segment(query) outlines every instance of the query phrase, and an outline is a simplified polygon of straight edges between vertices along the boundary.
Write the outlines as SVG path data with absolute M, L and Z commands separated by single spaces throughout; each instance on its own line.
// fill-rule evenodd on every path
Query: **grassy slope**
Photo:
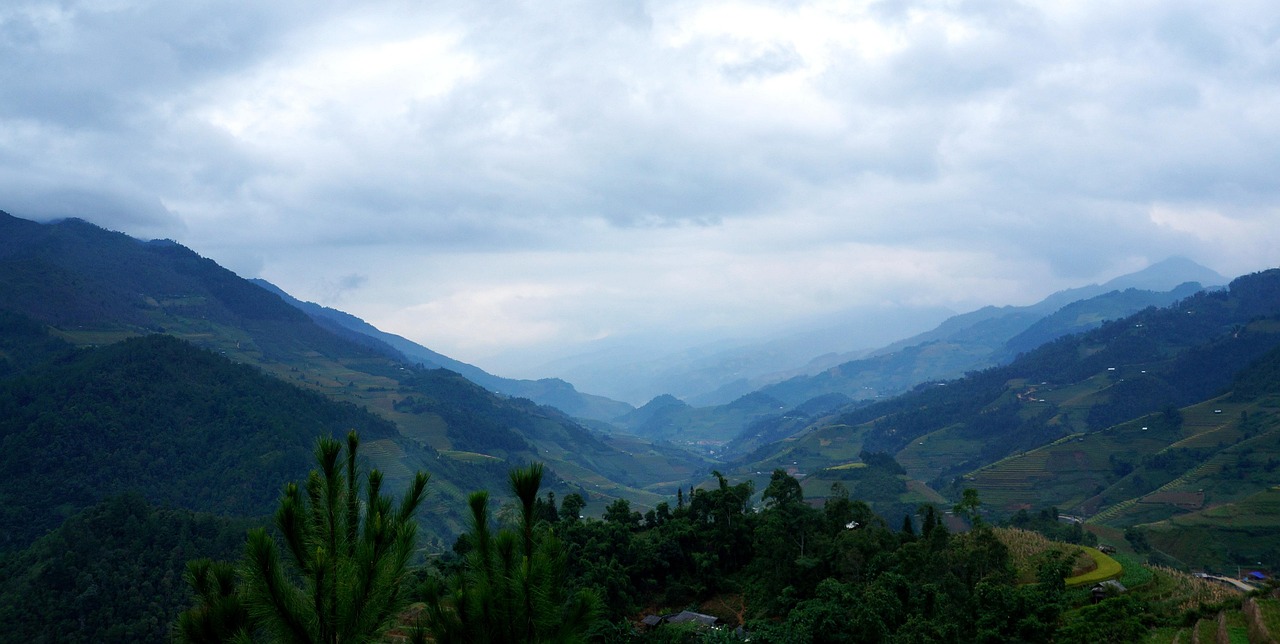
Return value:
M 414 372 L 381 352 L 334 335 L 274 295 L 172 242 L 145 243 L 74 220 L 44 225 L 0 215 L 0 302 L 51 327 L 57 335 L 79 346 L 97 346 L 162 331 L 329 398 L 366 408 L 394 423 L 403 433 L 396 445 L 369 445 L 374 463 L 389 474 L 388 485 L 399 486 L 412 470 L 425 467 L 436 475 L 437 489 L 447 500 L 460 501 L 470 490 L 483 486 L 499 493 L 505 489 L 505 468 L 449 456 L 454 442 L 477 437 L 479 424 L 499 433 L 510 431 L 513 424 L 537 434 L 504 450 L 479 450 L 513 465 L 543 459 L 562 481 L 570 481 L 602 502 L 621 495 L 644 507 L 654 504 L 656 496 L 639 488 L 682 479 L 703 467 L 703 461 L 668 450 L 630 449 L 642 458 L 600 443 L 572 420 L 514 399 L 505 399 L 442 376 L 433 379 Z M 435 395 L 443 388 L 470 401 L 462 409 L 445 401 L 423 413 L 407 413 L 396 408 L 406 397 Z

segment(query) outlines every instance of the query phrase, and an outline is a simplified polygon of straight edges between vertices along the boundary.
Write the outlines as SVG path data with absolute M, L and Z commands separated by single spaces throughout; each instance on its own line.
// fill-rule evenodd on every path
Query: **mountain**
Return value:
M 988 307 L 950 318 L 933 330 L 900 341 L 856 359 L 834 364 L 832 355 L 814 361 L 809 368 L 823 367 L 820 371 L 760 387 L 760 391 L 794 405 L 819 394 L 838 393 L 862 399 L 896 395 L 922 382 L 954 378 L 967 372 L 1009 362 L 1019 354 L 1068 334 L 1079 333 L 1152 306 L 1166 306 L 1202 289 L 1201 282 L 1187 280 L 1167 285 L 1182 276 L 1199 277 L 1224 282 L 1220 276 L 1187 260 L 1171 259 L 1103 284 L 1060 291 L 1029 307 Z M 1160 291 L 1140 290 L 1136 285 L 1168 288 Z
M 339 404 L 168 336 L 156 334 L 59 356 L 55 363 L 0 382 L 0 432 L 5 448 L 0 457 L 0 551 L 23 547 L 61 523 L 67 515 L 116 494 L 137 490 L 153 503 L 239 516 L 263 516 L 272 511 L 281 486 L 309 470 L 311 447 L 318 435 L 343 435 L 354 428 L 372 445 L 399 438 L 392 424 L 349 404 Z
M 645 508 L 661 498 L 643 487 L 675 481 L 704 467 L 703 460 L 674 448 L 650 446 L 626 451 L 559 411 L 523 399 L 496 395 L 447 370 L 419 369 L 371 341 L 333 332 L 277 296 L 172 241 L 144 242 L 74 219 L 42 224 L 0 214 L 0 306 L 78 347 L 93 347 L 156 334 L 169 335 L 336 402 L 352 404 L 383 420 L 396 435 L 393 441 L 365 453 L 386 474 L 389 487 L 405 483 L 415 469 L 424 468 L 436 473 L 436 491 L 447 498 L 460 499 L 477 487 L 503 491 L 508 467 L 537 459 L 546 462 L 562 492 L 581 489 L 592 503 L 622 496 Z M 341 430 L 315 425 L 303 453 L 318 433 Z M 444 521 L 452 530 L 462 526 L 456 516 Z M 19 359 L 9 370 L 24 370 Z M 274 484 L 263 493 L 274 496 Z
M 633 407 L 626 403 L 579 392 L 570 383 L 554 378 L 531 380 L 508 379 L 490 374 L 479 368 L 438 353 L 400 336 L 382 331 L 358 317 L 342 311 L 297 299 L 271 283 L 260 279 L 249 280 L 281 297 L 284 301 L 304 312 L 318 324 L 338 335 L 396 358 L 420 364 L 427 368 L 443 368 L 459 373 L 471 381 L 491 391 L 510 396 L 527 398 L 539 404 L 553 406 L 574 417 L 607 421 L 631 411 Z
M 1054 506 L 1087 519 L 1086 527 L 1106 539 L 1124 542 L 1124 532 L 1146 535 L 1155 555 L 1177 564 L 1222 566 L 1230 560 L 1280 560 L 1280 541 L 1273 530 L 1280 513 L 1267 491 L 1280 483 L 1280 335 L 1280 268 L 1233 279 L 1227 290 L 1197 293 L 1165 308 L 1150 308 L 1084 333 L 1065 336 L 1019 356 L 1010 363 L 953 380 L 925 384 L 904 395 L 828 414 L 780 439 L 760 443 L 753 452 L 721 468 L 726 474 L 753 477 L 780 467 L 804 476 L 806 496 L 847 478 L 874 454 L 889 455 L 903 467 L 908 486 L 898 499 L 903 504 L 942 500 L 935 490 L 957 499 L 962 488 L 974 488 L 995 515 Z
M 809 401 L 830 400 L 830 396 L 865 404 L 905 392 L 923 382 L 945 380 L 1010 361 L 1025 352 L 1063 336 L 1084 331 L 1147 308 L 1165 306 L 1202 290 L 1201 284 L 1187 281 L 1168 291 L 1154 292 L 1130 288 L 1107 291 L 1109 287 L 1156 283 L 1175 278 L 1178 274 L 1203 275 L 1182 261 L 1172 260 L 1104 284 L 1059 292 L 1034 305 L 1023 307 L 988 307 L 950 318 L 933 330 L 896 343 L 862 358 L 828 367 L 816 374 L 796 376 L 760 388 L 727 404 L 696 407 L 663 416 L 661 427 L 651 422 L 636 422 L 634 413 L 611 421 L 624 431 L 689 445 L 714 445 L 722 457 L 733 458 L 762 445 L 812 415 L 803 409 Z M 752 395 L 772 402 L 744 415 L 741 401 Z M 1079 296 L 1090 296 L 1081 300 L 1070 299 Z
M 556 374 L 580 387 L 637 405 L 665 392 L 696 406 L 723 405 L 772 381 L 771 374 L 802 367 L 816 355 L 837 351 L 868 350 L 900 338 L 904 332 L 927 329 L 953 312 L 937 307 L 861 308 L 834 314 L 800 328 L 756 338 L 710 338 L 681 349 L 671 346 L 671 336 L 612 338 L 603 340 L 582 353 L 543 364 L 539 372 Z
M 832 314 L 803 328 L 754 339 L 720 338 L 677 351 L 665 344 L 670 338 L 637 338 L 603 341 L 591 351 L 545 364 L 540 369 L 607 396 L 637 404 L 664 393 L 673 395 L 696 407 L 724 405 L 752 391 L 795 377 L 812 376 L 854 360 L 893 352 L 930 341 L 946 341 L 952 333 L 968 331 L 974 337 L 956 340 L 980 345 L 957 347 L 958 352 L 999 352 L 999 345 L 1042 318 L 1071 303 L 1115 291 L 1130 290 L 1169 292 L 1188 282 L 1210 286 L 1226 284 L 1226 278 L 1185 258 L 1173 257 L 1106 282 L 1057 292 L 1030 306 L 987 307 L 961 316 L 937 307 L 889 307 L 854 309 Z M 959 355 L 944 360 L 959 371 L 930 370 L 927 364 L 921 366 L 923 380 L 953 377 L 981 365 L 981 359 Z M 1141 306 L 1105 318 L 1112 319 L 1140 310 Z M 1162 302 L 1166 305 L 1186 294 L 1181 292 Z M 881 393 L 906 390 L 880 386 Z M 795 405 L 804 400 L 787 399 Z

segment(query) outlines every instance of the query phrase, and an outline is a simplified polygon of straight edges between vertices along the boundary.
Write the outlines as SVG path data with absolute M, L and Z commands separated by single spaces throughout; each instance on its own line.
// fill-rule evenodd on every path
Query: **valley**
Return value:
M 975 492 L 972 523 L 996 524 L 1052 508 L 1133 562 L 1223 574 L 1240 565 L 1280 570 L 1280 268 L 1239 277 L 1218 289 L 1168 276 L 1153 285 L 1140 279 L 1056 295 L 1033 307 L 982 310 L 954 317 L 933 330 L 808 374 L 787 376 L 727 401 L 699 406 L 665 393 L 638 407 L 588 393 L 591 383 L 500 378 L 374 328 L 351 315 L 296 300 L 269 284 L 249 282 L 173 242 L 143 242 L 75 220 L 41 225 L 0 214 L 0 434 L 3 438 L 0 547 L 14 578 L 33 585 L 54 541 L 109 512 L 174 526 L 207 525 L 218 537 L 173 545 L 217 557 L 235 556 L 225 531 L 267 521 L 284 482 L 304 477 L 316 438 L 359 430 L 365 466 L 383 473 L 387 490 L 403 490 L 420 470 L 432 474 L 418 556 L 449 561 L 472 526 L 465 511 L 471 492 L 491 489 L 499 506 L 514 508 L 506 490 L 511 469 L 541 462 L 553 519 L 556 499 L 580 498 L 583 527 L 566 529 L 564 537 L 583 549 L 601 548 L 610 524 L 628 525 L 636 544 L 682 539 L 661 525 L 675 514 L 706 512 L 698 539 L 724 570 L 686 553 L 669 589 L 651 580 L 633 580 L 612 611 L 663 592 L 673 602 L 723 593 L 743 574 L 780 593 L 751 557 L 714 539 L 784 539 L 763 524 L 723 534 L 717 522 L 779 508 L 783 487 L 807 508 L 854 513 L 827 526 L 795 504 L 787 521 L 813 521 L 815 540 L 840 552 L 840 525 L 880 525 L 876 538 L 899 543 L 888 525 L 913 535 L 927 515 L 958 533 L 968 529 L 957 508 Z M 963 546 L 933 543 L 934 554 L 987 547 L 965 532 Z M 634 543 L 632 568 L 664 578 Z M 577 574 L 605 585 L 610 574 L 583 562 Z M 804 576 L 798 562 L 773 561 L 777 571 Z M 70 580 L 64 592 L 85 592 L 87 580 Z M 179 593 L 171 557 L 166 589 Z M 769 610 L 799 610 L 799 600 Z M 152 613 L 172 615 L 172 600 Z

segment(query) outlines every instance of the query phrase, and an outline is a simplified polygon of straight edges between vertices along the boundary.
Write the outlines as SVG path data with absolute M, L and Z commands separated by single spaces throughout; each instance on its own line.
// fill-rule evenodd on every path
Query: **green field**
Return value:
M 1123 571 L 1123 567 L 1118 561 L 1094 548 L 1082 546 L 1076 546 L 1094 560 L 1096 567 L 1092 570 L 1083 574 L 1067 578 L 1065 582 L 1069 587 L 1074 586 L 1091 585 L 1106 580 L 1120 577 Z
M 1280 600 L 1272 597 L 1265 598 L 1256 598 L 1252 601 L 1256 604 L 1260 625 L 1273 639 L 1280 634 Z

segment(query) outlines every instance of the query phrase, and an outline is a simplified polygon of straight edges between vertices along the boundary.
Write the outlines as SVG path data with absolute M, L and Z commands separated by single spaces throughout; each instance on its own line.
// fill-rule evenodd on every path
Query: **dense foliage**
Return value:
M 944 526 L 933 508 L 922 509 L 922 534 L 894 531 L 864 503 L 836 494 L 820 509 L 806 503 L 798 480 L 776 470 L 755 508 L 751 483 L 733 484 L 718 474 L 710 487 L 693 491 L 642 515 L 622 500 L 609 505 L 602 520 L 579 519 L 575 511 L 555 512 L 553 498 L 541 504 L 541 516 L 567 548 L 568 575 L 573 586 L 599 594 L 615 622 L 631 620 L 643 613 L 669 613 L 693 606 L 732 625 L 745 624 L 756 641 L 1042 641 L 1059 625 L 1062 570 L 1048 571 L 1043 584 L 1017 587 L 1006 548 L 986 527 L 955 535 Z M 605 638 L 629 638 L 627 627 Z
M 154 335 L 72 354 L 57 364 L 26 376 L 0 382 L 0 436 L 6 447 L 0 454 L 0 476 L 7 482 L 0 490 L 0 551 L 23 547 L 60 524 L 68 515 L 113 494 L 135 489 L 153 503 L 242 516 L 259 516 L 269 513 L 281 485 L 307 471 L 308 449 L 317 433 L 340 434 L 354 427 L 370 438 L 394 435 L 394 426 L 354 406 L 335 403 L 168 336 Z
M 190 600 L 182 577 L 188 560 L 197 557 L 227 558 L 242 550 L 245 532 L 254 522 L 180 510 L 153 508 L 139 494 L 125 494 L 104 500 L 74 516 L 26 550 L 0 557 L 0 623 L 4 623 L 5 641 L 24 642 L 166 642 L 174 617 Z
M 332 438 L 320 438 L 315 453 L 318 470 L 312 470 L 303 487 L 291 482 L 285 487 L 274 520 L 286 557 L 282 557 L 275 538 L 262 528 L 249 531 L 244 558 L 233 579 L 230 567 L 221 567 L 206 559 L 192 561 L 188 577 L 197 595 L 196 605 L 178 619 L 177 636 L 183 642 L 249 641 L 253 638 L 279 642 L 327 643 L 372 641 L 397 622 L 407 601 L 406 569 L 416 547 L 417 525 L 413 518 L 426 490 L 428 476 L 420 471 L 398 505 L 381 491 L 382 475 L 376 468 L 367 473 L 367 484 L 362 484 L 358 470 L 358 435 L 351 431 L 345 445 Z
M 511 471 L 511 489 L 520 510 L 517 526 L 493 531 L 487 490 L 470 495 L 471 529 L 462 539 L 466 555 L 445 577 L 429 577 L 422 586 L 423 618 L 412 624 L 415 629 L 428 631 L 435 642 L 469 644 L 552 641 L 557 642 L 582 641 L 598 619 L 599 599 L 589 591 L 569 592 L 564 575 L 564 554 L 560 542 L 539 522 L 547 509 L 538 498 L 544 471 L 540 463 Z

